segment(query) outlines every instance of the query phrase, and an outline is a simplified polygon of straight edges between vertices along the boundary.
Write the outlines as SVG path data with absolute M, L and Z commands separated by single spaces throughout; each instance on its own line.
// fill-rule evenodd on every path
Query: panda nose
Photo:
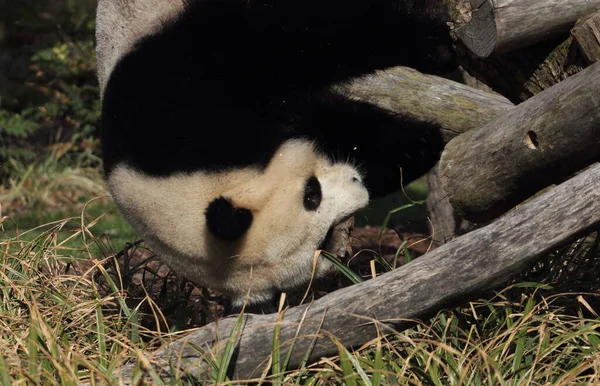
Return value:
M 361 178 L 360 174 L 354 172 L 354 173 L 351 174 L 351 182 L 354 183 L 358 183 L 362 184 L 363 183 L 362 176 Z

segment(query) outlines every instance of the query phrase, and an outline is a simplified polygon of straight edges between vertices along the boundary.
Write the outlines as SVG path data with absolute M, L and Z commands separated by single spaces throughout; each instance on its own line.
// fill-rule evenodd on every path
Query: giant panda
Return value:
M 449 65 L 450 37 L 434 22 L 435 2 L 400 0 L 134 0 L 100 0 L 98 11 L 98 41 L 99 77 L 102 88 L 101 140 L 106 180 L 116 204 L 134 228 L 169 266 L 192 281 L 230 296 L 234 311 L 247 303 L 250 310 L 270 312 L 275 293 L 300 287 L 332 268 L 321 258 L 313 265 L 315 251 L 326 247 L 332 228 L 368 204 L 369 199 L 389 193 L 423 174 L 437 162 L 442 146 L 439 131 L 428 123 L 415 122 L 344 94 L 337 85 L 394 65 L 406 65 L 429 73 Z M 155 17 L 147 16 L 154 6 L 157 10 Z

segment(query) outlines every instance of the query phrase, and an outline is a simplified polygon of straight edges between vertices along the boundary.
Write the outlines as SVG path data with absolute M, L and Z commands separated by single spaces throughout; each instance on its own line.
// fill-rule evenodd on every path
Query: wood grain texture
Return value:
M 426 175 L 429 191 L 427 201 L 427 210 L 429 221 L 429 228 L 434 247 L 438 247 L 457 237 L 472 231 L 476 226 L 457 215 L 449 200 L 447 193 L 444 191 L 443 186 L 439 177 L 439 165 L 437 165 Z
M 404 67 L 396 67 L 383 71 L 378 71 L 373 75 L 357 79 L 346 85 L 338 86 L 340 91 L 348 94 L 355 99 L 371 103 L 391 112 L 401 114 L 417 121 L 425 121 L 433 123 L 441 129 L 446 141 L 464 132 L 488 122 L 491 118 L 503 113 L 515 106 L 509 101 L 500 95 L 476 89 L 451 80 L 431 75 L 426 75 L 412 69 Z
M 495 218 L 545 187 L 563 180 L 574 173 L 600 159 L 600 76 L 600 62 L 578 74 L 538 94 L 497 119 L 478 129 L 464 134 L 447 144 L 440 161 L 440 178 L 452 205 L 461 216 L 472 222 L 485 222 Z
M 461 218 L 455 212 L 442 185 L 438 171 L 438 164 L 428 172 L 426 177 L 429 190 L 427 200 L 427 207 L 428 223 L 431 236 L 433 242 L 432 246 L 437 247 L 451 240 L 456 237 L 464 234 L 477 228 L 475 225 Z M 489 92 L 493 92 L 488 86 L 471 76 L 461 68 L 458 69 L 444 77 L 478 89 Z M 502 112 L 499 110 L 497 115 L 493 113 L 482 115 L 482 122 L 478 123 L 479 127 L 497 117 Z
M 295 340 L 288 369 L 298 366 L 316 337 L 315 345 L 310 356 L 311 362 L 337 353 L 337 348 L 330 338 L 333 334 L 345 347 L 357 347 L 385 332 L 408 328 L 412 319 L 424 317 L 443 308 L 474 297 L 521 272 L 549 252 L 600 225 L 600 165 L 596 164 L 570 180 L 554 188 L 489 225 L 454 240 L 402 267 L 371 280 L 332 293 L 310 304 L 288 309 L 281 323 L 282 358 Z M 210 352 L 218 353 L 222 349 L 236 322 L 235 318 L 228 318 L 202 328 L 150 355 L 149 359 L 166 378 L 172 368 L 195 376 L 200 380 L 205 379 L 210 370 L 203 358 Z M 271 352 L 273 331 L 277 321 L 277 315 L 245 315 L 243 322 L 243 333 L 236 348 L 235 363 L 230 372 L 235 379 L 248 379 L 261 375 Z M 134 364 L 130 364 L 118 371 L 124 383 L 130 384 Z
M 475 54 L 480 57 L 485 57 L 514 50 L 518 48 L 526 47 L 535 43 L 553 38 L 565 33 L 573 26 L 578 19 L 600 9 L 600 0 L 470 0 L 471 16 L 467 23 L 456 28 L 455 32 L 460 41 Z
M 571 33 L 578 45 L 583 55 L 590 64 L 600 61 L 600 11 L 599 11 L 577 24 L 571 31 Z

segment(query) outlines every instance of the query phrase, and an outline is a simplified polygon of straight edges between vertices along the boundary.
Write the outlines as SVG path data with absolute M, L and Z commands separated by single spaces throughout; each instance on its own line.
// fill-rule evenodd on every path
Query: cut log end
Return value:
M 490 56 L 496 50 L 497 40 L 497 34 L 494 10 L 493 6 L 490 1 L 471 0 L 471 17 L 469 22 L 455 29 L 456 37 L 473 53 L 477 56 L 482 58 Z
M 587 62 L 590 64 L 600 61 L 600 10 L 594 14 L 578 23 L 572 30 L 571 33 L 574 38 Z
M 458 0 L 457 4 L 453 4 L 450 14 L 454 15 L 455 31 L 456 36 L 472 53 L 481 58 L 485 58 L 502 54 L 565 35 L 577 20 L 600 9 L 600 0 L 518 0 Z M 470 7 L 470 17 L 463 18 L 461 13 L 456 11 Z

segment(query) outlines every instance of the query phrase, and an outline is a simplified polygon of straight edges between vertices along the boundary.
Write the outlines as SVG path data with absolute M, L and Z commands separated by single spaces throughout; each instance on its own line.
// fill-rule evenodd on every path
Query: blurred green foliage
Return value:
M 97 132 L 100 106 L 98 89 L 95 73 L 94 30 L 95 0 L 0 0 L 0 178 L 6 182 L 8 160 L 15 159 L 21 162 L 31 162 L 51 151 L 59 154 L 67 152 L 92 151 L 98 150 Z

